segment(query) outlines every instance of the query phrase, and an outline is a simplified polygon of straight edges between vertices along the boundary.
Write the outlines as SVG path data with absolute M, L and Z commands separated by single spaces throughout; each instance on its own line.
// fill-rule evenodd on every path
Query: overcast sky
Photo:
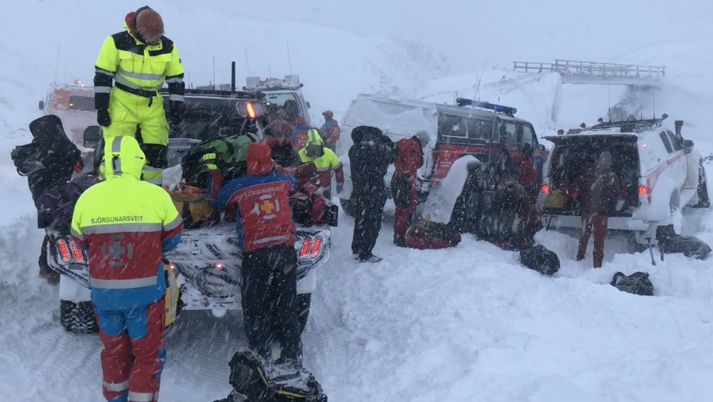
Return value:
M 559 58 L 626 62 L 626 53 L 648 45 L 682 37 L 700 38 L 713 32 L 710 22 L 713 17 L 713 0 L 605 0 L 591 1 L 569 0 L 511 0 L 507 1 L 455 0 L 428 1 L 422 0 L 314 0 L 292 1 L 264 0 L 257 2 L 240 2 L 239 12 L 244 15 L 280 20 L 307 20 L 366 34 L 386 35 L 421 42 L 440 52 L 450 60 L 452 73 L 471 72 L 483 63 L 507 65 L 514 60 L 548 61 Z

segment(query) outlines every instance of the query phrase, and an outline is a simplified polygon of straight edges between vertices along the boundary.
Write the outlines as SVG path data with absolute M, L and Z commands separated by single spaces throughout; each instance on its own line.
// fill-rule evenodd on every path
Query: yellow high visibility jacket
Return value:
M 106 180 L 91 187 L 82 194 L 75 206 L 71 229 L 73 237 L 89 252 L 90 287 L 94 304 L 99 310 L 129 308 L 149 304 L 163 297 L 167 286 L 163 266 L 163 253 L 175 247 L 180 241 L 182 221 L 169 195 L 163 188 L 139 179 L 146 160 L 135 138 L 128 136 L 117 136 L 107 143 L 105 149 Z
M 109 94 L 112 88 L 112 79 L 117 87 L 131 93 L 147 97 L 155 94 L 165 80 L 169 87 L 170 101 L 183 101 L 185 86 L 183 82 L 184 68 L 182 64 L 177 46 L 169 39 L 163 36 L 159 45 L 149 45 L 139 40 L 127 30 L 107 37 L 104 42 L 96 62 L 95 91 L 97 95 L 104 93 Z M 108 108 L 109 97 L 96 97 L 97 109 Z
M 322 187 L 330 187 L 331 183 L 331 171 L 334 170 L 337 182 L 343 185 L 344 181 L 343 167 L 339 158 L 331 149 L 326 147 L 319 133 L 316 129 L 309 129 L 306 145 L 298 153 L 299 158 L 301 163 L 312 163 L 316 168 L 319 179 L 319 185 Z M 322 155 L 316 158 L 312 158 L 307 155 L 307 147 L 314 144 L 322 146 Z

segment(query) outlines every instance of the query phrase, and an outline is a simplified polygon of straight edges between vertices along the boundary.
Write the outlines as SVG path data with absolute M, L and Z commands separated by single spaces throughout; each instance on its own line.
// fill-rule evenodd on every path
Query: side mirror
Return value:
M 694 142 L 692 141 L 693 140 L 687 139 L 683 141 L 684 149 L 688 150 L 692 150 L 694 146 Z
M 40 100 L 38 106 L 39 106 L 39 110 L 44 110 L 45 104 L 46 103 L 42 100 Z
M 306 101 L 306 105 L 308 109 L 311 108 L 311 105 L 309 101 Z
M 100 127 L 96 125 L 93 125 L 86 128 L 83 133 L 83 146 L 89 148 L 95 149 L 97 148 L 102 137 L 102 131 Z

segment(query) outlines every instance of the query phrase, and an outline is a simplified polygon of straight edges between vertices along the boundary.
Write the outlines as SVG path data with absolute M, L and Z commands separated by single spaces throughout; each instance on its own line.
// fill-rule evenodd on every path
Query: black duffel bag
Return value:
M 217 402 L 237 402 L 246 400 L 250 402 L 327 402 L 327 396 L 323 393 L 320 385 L 309 371 L 300 366 L 284 363 L 269 363 L 254 353 L 248 350 L 239 350 L 233 356 L 229 364 L 230 368 L 230 383 L 234 389 L 227 398 Z
M 558 271 L 560 267 L 560 262 L 558 257 L 555 253 L 541 245 L 536 245 L 520 251 L 520 261 L 523 265 L 540 273 L 546 275 L 552 275 Z
M 654 292 L 654 288 L 652 283 L 649 278 L 649 274 L 645 272 L 636 272 L 628 276 L 620 272 L 616 272 L 612 280 L 611 285 L 622 291 L 638 295 L 652 296 Z

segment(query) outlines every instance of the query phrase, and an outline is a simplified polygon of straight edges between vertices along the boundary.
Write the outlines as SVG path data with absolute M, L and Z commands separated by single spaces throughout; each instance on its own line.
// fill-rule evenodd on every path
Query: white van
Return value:
M 581 130 L 570 130 L 569 134 L 543 137 L 555 144 L 543 168 L 543 182 L 539 203 L 543 207 L 545 226 L 557 228 L 581 228 L 580 207 L 581 184 L 587 171 L 592 168 L 601 151 L 609 151 L 613 157 L 613 168 L 621 183 L 623 191 L 616 205 L 612 205 L 608 222 L 609 229 L 632 231 L 638 243 L 656 242 L 656 228 L 673 225 L 683 206 L 708 207 L 708 195 L 705 185 L 706 179 L 700 154 L 693 148 L 693 142 L 682 137 L 681 132 L 683 121 L 676 121 L 674 130 L 665 124 L 666 114 L 661 119 L 635 120 L 612 123 L 603 123 Z

